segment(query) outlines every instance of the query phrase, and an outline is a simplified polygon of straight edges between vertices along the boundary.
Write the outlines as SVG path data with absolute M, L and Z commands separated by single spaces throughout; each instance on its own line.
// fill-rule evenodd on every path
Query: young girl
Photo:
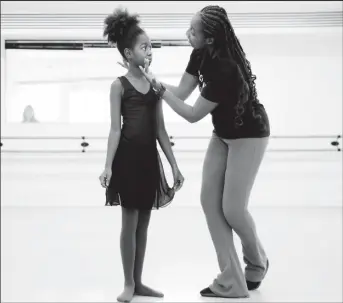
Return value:
M 152 61 L 151 43 L 146 33 L 138 26 L 139 22 L 136 15 L 130 15 L 125 11 L 118 9 L 105 19 L 105 27 L 104 34 L 110 43 L 115 43 L 124 60 L 128 62 L 130 67 L 127 74 L 115 80 L 111 86 L 110 96 L 111 108 L 111 127 L 109 136 L 106 162 L 104 171 L 100 177 L 101 185 L 106 188 L 106 205 L 122 205 L 122 226 L 120 244 L 125 281 L 123 293 L 116 299 L 121 302 L 129 302 L 134 295 L 163 297 L 163 294 L 144 285 L 141 279 L 147 239 L 147 231 L 150 218 L 151 210 L 166 206 L 172 201 L 176 190 L 181 189 L 184 179 L 178 168 L 165 127 L 160 96 L 148 82 L 139 68 Z M 169 188 L 165 177 L 161 160 L 158 153 L 156 139 L 157 139 L 172 168 L 174 179 L 174 188 Z M 123 124 L 121 129 L 121 114 L 123 118 Z

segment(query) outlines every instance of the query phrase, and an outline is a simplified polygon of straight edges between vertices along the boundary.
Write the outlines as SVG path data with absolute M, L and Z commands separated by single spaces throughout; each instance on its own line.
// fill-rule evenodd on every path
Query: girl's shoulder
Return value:
M 122 97 L 124 94 L 124 85 L 122 77 L 119 77 L 117 78 L 112 82 L 111 87 L 111 91 L 120 91 Z

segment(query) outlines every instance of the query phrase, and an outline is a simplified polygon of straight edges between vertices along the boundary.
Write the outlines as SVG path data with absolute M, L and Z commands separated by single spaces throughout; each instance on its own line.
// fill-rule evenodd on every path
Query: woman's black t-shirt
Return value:
M 233 60 L 228 59 L 210 58 L 208 52 L 201 50 L 193 50 L 187 67 L 186 72 L 197 77 L 202 97 L 219 105 L 212 111 L 212 119 L 214 130 L 218 136 L 227 139 L 250 138 L 257 138 L 268 137 L 270 134 L 270 130 L 268 117 L 263 105 L 260 103 L 250 103 L 248 101 L 244 107 L 245 111 L 241 117 L 242 125 L 237 127 L 237 116 L 235 108 L 239 100 L 242 88 L 243 77 L 239 67 Z

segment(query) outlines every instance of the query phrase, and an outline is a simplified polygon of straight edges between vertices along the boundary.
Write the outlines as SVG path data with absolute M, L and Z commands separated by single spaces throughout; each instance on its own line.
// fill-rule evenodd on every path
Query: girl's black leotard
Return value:
M 144 94 L 136 90 L 126 77 L 119 77 L 124 89 L 124 91 L 121 102 L 121 113 L 123 118 L 123 122 L 120 141 L 112 164 L 112 177 L 109 185 L 106 191 L 106 205 L 121 205 L 122 207 L 143 210 L 157 209 L 168 205 L 172 200 L 175 194 L 174 190 L 168 186 L 163 167 L 157 148 L 157 114 L 156 110 L 158 99 L 151 86 L 148 93 Z

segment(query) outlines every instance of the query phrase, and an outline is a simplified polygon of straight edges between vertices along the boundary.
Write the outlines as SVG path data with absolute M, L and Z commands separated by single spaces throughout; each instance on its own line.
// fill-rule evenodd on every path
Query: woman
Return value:
M 38 121 L 35 117 L 33 106 L 29 105 L 25 107 L 23 114 L 23 118 L 22 123 L 37 123 Z
M 262 104 L 258 102 L 255 84 L 256 77 L 252 74 L 250 65 L 229 21 L 225 9 L 218 6 L 207 6 L 193 17 L 187 35 L 189 42 L 194 49 L 187 67 L 178 87 L 161 83 L 146 69 L 140 67 L 145 76 L 162 97 L 175 112 L 191 123 L 195 123 L 211 112 L 214 131 L 205 158 L 202 178 L 201 201 L 213 243 L 215 247 L 221 272 L 210 286 L 200 292 L 202 296 L 213 297 L 240 298 L 249 296 L 248 291 L 259 287 L 268 269 L 269 262 L 256 232 L 255 224 L 247 208 L 250 193 L 267 146 L 270 133 L 268 116 Z M 244 276 L 234 245 L 232 229 L 236 232 L 241 239 L 246 267 Z M 194 90 L 198 83 L 202 92 L 193 107 L 183 102 Z

